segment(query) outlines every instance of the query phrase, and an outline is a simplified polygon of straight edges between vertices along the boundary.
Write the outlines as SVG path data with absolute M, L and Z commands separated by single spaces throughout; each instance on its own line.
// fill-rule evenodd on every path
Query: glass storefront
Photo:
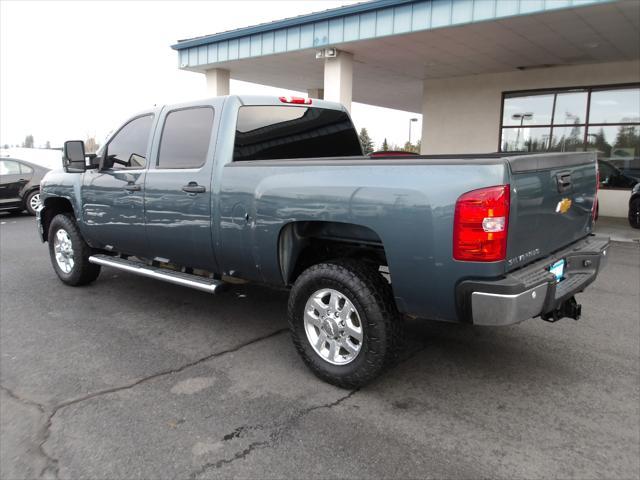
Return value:
M 602 188 L 629 188 L 640 180 L 640 85 L 613 87 L 597 87 L 550 90 L 531 92 L 505 93 L 503 98 L 500 151 L 505 152 L 567 152 L 596 150 L 598 155 Z

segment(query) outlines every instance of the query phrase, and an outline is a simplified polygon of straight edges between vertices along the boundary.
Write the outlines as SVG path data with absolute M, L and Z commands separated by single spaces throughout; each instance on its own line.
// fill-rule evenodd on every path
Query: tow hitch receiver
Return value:
M 559 308 L 542 314 L 541 317 L 544 320 L 550 322 L 555 322 L 565 317 L 573 318 L 575 320 L 579 320 L 581 313 L 582 304 L 578 304 L 574 296 L 572 296 L 561 304 Z

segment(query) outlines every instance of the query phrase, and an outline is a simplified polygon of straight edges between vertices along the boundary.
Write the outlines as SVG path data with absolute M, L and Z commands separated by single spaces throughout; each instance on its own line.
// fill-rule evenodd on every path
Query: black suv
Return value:
M 40 181 L 50 169 L 25 161 L 12 158 L 0 158 L 0 211 L 14 211 L 18 212 L 26 210 L 32 215 L 35 215 L 35 211 L 40 205 Z

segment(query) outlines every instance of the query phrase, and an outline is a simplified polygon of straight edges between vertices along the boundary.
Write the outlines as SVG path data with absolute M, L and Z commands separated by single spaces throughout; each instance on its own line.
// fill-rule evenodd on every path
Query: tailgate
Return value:
M 510 157 L 506 159 L 510 166 L 512 194 L 508 237 L 506 270 L 513 270 L 542 257 L 546 256 L 588 235 L 592 229 L 592 211 L 597 187 L 596 152 L 577 152 L 575 153 L 556 153 Z

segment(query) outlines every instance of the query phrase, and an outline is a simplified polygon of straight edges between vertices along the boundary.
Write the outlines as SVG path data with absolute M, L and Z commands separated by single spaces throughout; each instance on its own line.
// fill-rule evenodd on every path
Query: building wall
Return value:
M 498 151 L 499 146 L 502 93 L 506 91 L 640 82 L 640 61 L 627 61 L 540 69 L 429 80 L 424 81 L 423 103 L 422 154 L 464 153 L 485 153 Z M 630 192 L 617 190 L 601 190 L 599 195 L 600 203 L 600 215 L 623 217 L 627 215 Z
M 422 153 L 427 154 L 460 153 L 487 153 L 497 151 L 499 147 L 501 96 L 504 91 L 550 88 L 638 82 L 640 78 L 640 61 L 627 61 L 540 69 L 429 80 L 424 81 L 423 102 Z

